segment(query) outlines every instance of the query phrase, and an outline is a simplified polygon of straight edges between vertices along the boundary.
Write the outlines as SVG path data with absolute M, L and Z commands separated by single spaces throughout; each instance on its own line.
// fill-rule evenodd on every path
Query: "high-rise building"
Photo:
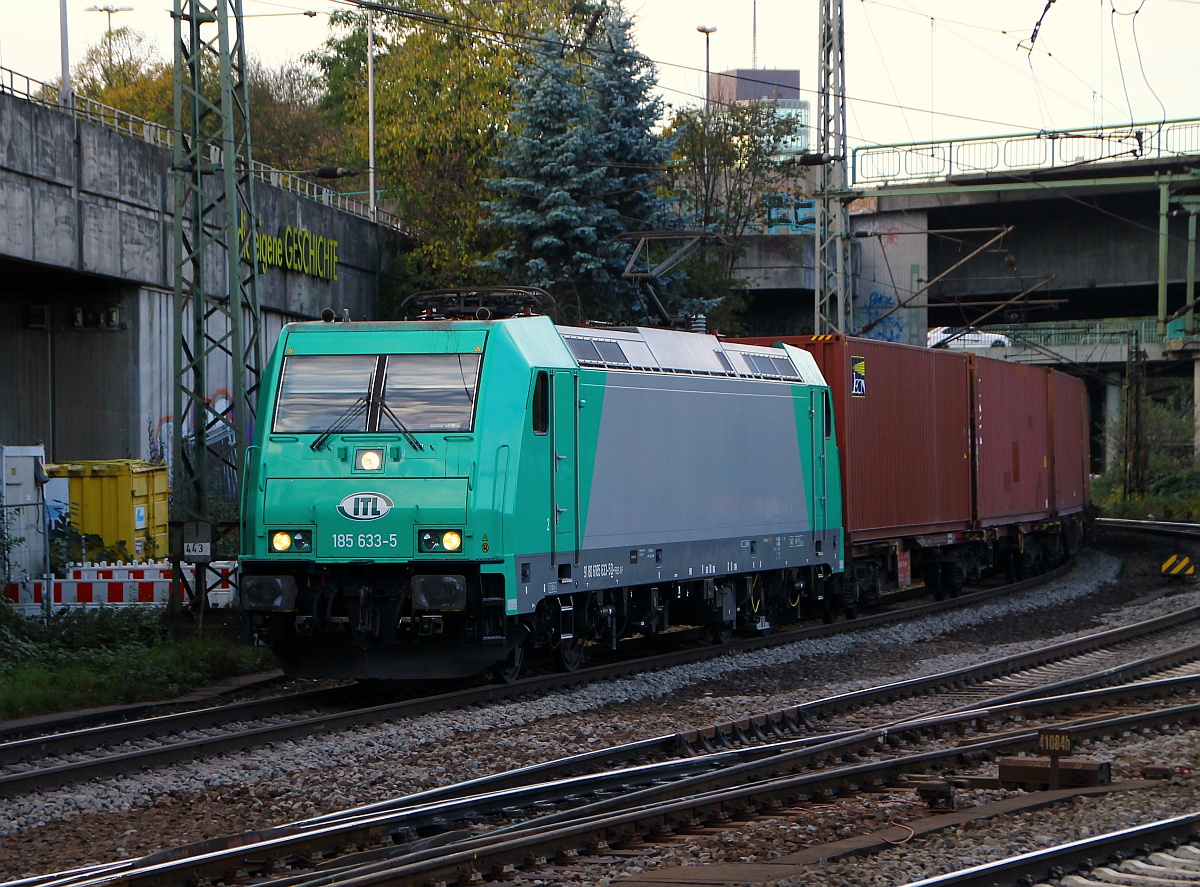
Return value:
M 713 104 L 729 104 L 765 101 L 773 103 L 782 115 L 797 117 L 800 127 L 795 136 L 780 146 L 780 154 L 795 154 L 807 152 L 809 143 L 810 102 L 800 98 L 800 74 L 799 70 L 773 69 L 734 69 L 730 71 L 711 73 L 709 77 L 708 90 L 709 102 Z

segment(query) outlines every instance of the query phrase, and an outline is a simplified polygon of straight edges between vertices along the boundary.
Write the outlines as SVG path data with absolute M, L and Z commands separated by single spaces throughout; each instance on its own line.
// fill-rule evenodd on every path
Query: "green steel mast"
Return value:
M 186 534 L 196 543 L 196 529 L 212 528 L 214 542 L 236 529 L 237 494 L 246 447 L 253 428 L 261 361 L 259 304 L 246 60 L 240 0 L 174 0 L 174 305 L 174 399 L 172 539 L 172 558 L 206 563 L 213 549 L 184 544 Z M 198 581 L 189 594 L 202 605 L 209 582 Z

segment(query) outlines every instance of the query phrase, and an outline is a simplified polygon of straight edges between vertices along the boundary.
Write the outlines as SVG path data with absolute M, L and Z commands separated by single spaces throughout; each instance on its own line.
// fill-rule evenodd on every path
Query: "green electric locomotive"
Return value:
M 829 390 L 810 354 L 794 348 L 724 343 L 709 335 L 656 329 L 560 328 L 541 315 L 496 320 L 294 323 L 284 328 L 264 378 L 256 435 L 245 477 L 239 606 L 247 639 L 273 647 L 286 671 L 297 676 L 415 680 L 472 675 L 491 669 L 512 679 L 528 653 L 544 650 L 567 670 L 579 667 L 588 646 L 680 625 L 704 626 L 719 638 L 738 630 L 763 630 L 834 599 L 844 562 L 838 456 Z

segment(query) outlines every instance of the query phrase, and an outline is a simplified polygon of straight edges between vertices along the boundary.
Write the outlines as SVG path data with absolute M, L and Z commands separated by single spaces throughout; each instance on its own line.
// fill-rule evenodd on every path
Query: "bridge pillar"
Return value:
M 1193 390 L 1194 414 L 1193 463 L 1200 466 L 1200 358 L 1193 360 Z
M 1105 389 L 1105 405 L 1104 468 L 1106 472 L 1120 469 L 1122 448 L 1122 428 L 1121 405 L 1122 382 L 1120 370 L 1110 370 L 1105 373 L 1107 382 Z

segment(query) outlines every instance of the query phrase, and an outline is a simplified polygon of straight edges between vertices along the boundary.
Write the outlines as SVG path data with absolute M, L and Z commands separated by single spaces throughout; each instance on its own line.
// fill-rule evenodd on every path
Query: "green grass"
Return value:
M 141 608 L 105 609 L 56 614 L 47 624 L 18 614 L 6 605 L 0 605 L 0 720 L 99 706 L 168 699 L 203 685 L 238 675 L 259 672 L 276 667 L 268 651 L 238 646 L 225 628 L 211 625 L 208 636 L 196 637 L 194 624 L 171 624 L 161 611 Z
M 1122 499 L 1121 472 L 1113 471 L 1095 480 L 1092 485 L 1092 499 L 1104 517 L 1137 519 L 1200 521 L 1200 469 L 1153 464 L 1147 473 L 1145 494 Z

